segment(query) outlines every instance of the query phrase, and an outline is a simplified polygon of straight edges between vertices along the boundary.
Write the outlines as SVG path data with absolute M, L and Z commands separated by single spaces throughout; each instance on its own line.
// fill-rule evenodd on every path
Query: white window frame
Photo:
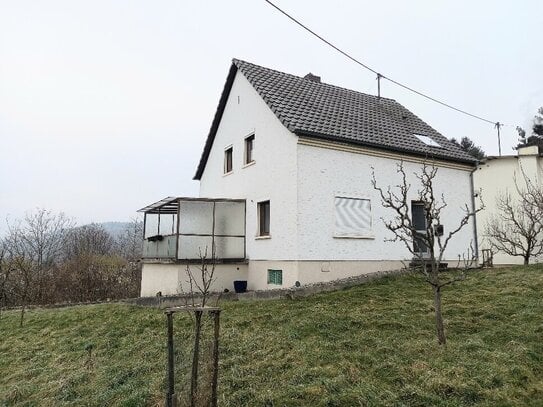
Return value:
M 234 162 L 233 145 L 230 145 L 224 148 L 224 154 L 223 171 L 223 175 L 228 175 L 232 173 L 233 173 L 234 166 Z M 230 149 L 231 151 L 231 167 L 230 171 L 227 171 L 227 154 Z
M 253 132 L 244 138 L 244 167 L 246 167 L 255 164 L 254 152 L 255 140 L 255 133 Z M 247 143 L 249 139 L 253 139 L 252 140 L 251 161 L 248 161 L 248 156 Z
M 267 239 L 271 238 L 271 202 L 269 199 L 265 199 L 257 202 L 257 226 L 256 239 Z M 268 233 L 266 234 L 262 234 L 261 229 L 261 205 L 267 202 L 268 204 L 268 209 L 269 207 L 268 214 Z

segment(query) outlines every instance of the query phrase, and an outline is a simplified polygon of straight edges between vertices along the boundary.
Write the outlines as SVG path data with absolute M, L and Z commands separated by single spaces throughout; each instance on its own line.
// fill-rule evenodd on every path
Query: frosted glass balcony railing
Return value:
M 144 224 L 145 225 L 143 255 L 143 259 L 168 259 L 173 261 L 196 260 L 205 255 L 209 259 L 214 254 L 217 260 L 240 260 L 245 259 L 245 200 L 212 199 L 194 198 L 167 198 L 140 210 L 145 213 Z
M 144 240 L 143 245 L 143 258 L 155 258 L 160 259 L 175 258 L 176 254 L 177 235 L 171 235 L 169 236 L 163 236 L 162 240 L 158 241 L 154 241 Z

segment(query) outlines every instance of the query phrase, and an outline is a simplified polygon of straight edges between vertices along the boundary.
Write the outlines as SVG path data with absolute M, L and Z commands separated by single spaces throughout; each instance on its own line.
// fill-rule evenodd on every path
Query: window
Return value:
M 335 197 L 335 237 L 369 238 L 373 237 L 372 232 L 372 226 L 371 203 L 369 199 L 364 199 L 340 197 Z
M 258 203 L 258 231 L 257 236 L 270 236 L 270 201 L 264 201 Z
M 233 171 L 233 147 L 230 147 L 225 150 L 224 163 L 224 173 L 227 174 Z
M 429 146 L 442 148 L 442 146 L 431 138 L 429 137 L 428 136 L 415 134 L 415 138 L 416 136 L 418 140 Z
M 281 285 L 282 285 L 282 270 L 280 270 L 268 269 L 268 281 L 267 279 L 268 284 Z
M 249 136 L 245 139 L 245 160 L 244 164 L 249 164 L 253 162 L 254 162 L 254 158 L 253 153 L 255 136 L 254 134 Z

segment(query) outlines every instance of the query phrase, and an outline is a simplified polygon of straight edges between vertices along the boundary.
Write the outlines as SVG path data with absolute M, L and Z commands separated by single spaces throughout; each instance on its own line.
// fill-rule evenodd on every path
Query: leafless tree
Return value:
M 7 293 L 8 282 L 10 278 L 10 268 L 8 265 L 6 258 L 6 251 L 5 246 L 3 238 L 0 242 L 0 313 L 7 304 L 8 302 L 8 291 Z
M 45 303 L 50 293 L 47 287 L 53 275 L 59 260 L 63 247 L 64 237 L 68 228 L 72 227 L 73 222 L 62 213 L 56 214 L 44 209 L 39 209 L 26 215 L 23 221 L 7 222 L 8 235 L 4 238 L 5 260 L 9 268 L 10 284 L 13 292 L 17 297 L 17 303 L 22 306 L 21 315 L 21 324 L 22 326 L 26 306 L 31 303 Z
M 63 250 L 65 259 L 71 259 L 86 255 L 108 255 L 113 253 L 115 242 L 111 235 L 100 225 L 95 223 L 72 228 L 65 235 L 64 250 Z
M 485 234 L 489 241 L 492 249 L 513 256 L 522 256 L 525 265 L 529 264 L 531 258 L 536 257 L 543 254 L 543 190 L 535 185 L 522 169 L 521 173 L 524 185 L 520 185 L 516 177 L 514 177 L 515 191 L 514 197 L 509 191 L 504 191 L 497 196 L 496 202 L 497 213 L 491 215 L 485 226 Z
M 393 233 L 393 238 L 387 240 L 393 242 L 402 242 L 421 266 L 417 268 L 422 273 L 426 282 L 430 284 L 433 290 L 436 328 L 438 343 L 444 345 L 446 340 L 442 314 L 441 292 L 444 287 L 464 278 L 462 274 L 458 276 L 444 276 L 439 270 L 446 249 L 453 236 L 469 223 L 470 218 L 483 209 L 482 205 L 478 210 L 471 210 L 466 203 L 463 209 L 463 214 L 455 227 L 445 234 L 441 233 L 442 215 L 447 206 L 444 195 L 436 196 L 434 188 L 434 183 L 438 169 L 433 165 L 424 164 L 420 173 L 413 173 L 421 185 L 415 194 L 410 192 L 411 186 L 407 180 L 407 175 L 402 162 L 397 165 L 397 172 L 400 177 L 400 183 L 394 187 L 381 188 L 378 184 L 372 167 L 372 187 L 379 192 L 383 207 L 390 209 L 394 215 L 391 220 L 382 219 L 386 228 Z M 421 233 L 419 226 L 414 224 L 411 208 L 412 200 L 423 206 L 424 210 L 425 230 Z M 422 255 L 421 246 L 426 254 Z
M 25 300 L 37 303 L 47 302 L 48 293 L 46 289 L 48 282 L 52 277 L 52 273 L 59 262 L 64 248 L 65 236 L 68 230 L 73 227 L 74 222 L 61 212 L 57 214 L 45 209 L 38 209 L 33 212 L 28 213 L 22 221 L 17 221 L 13 223 L 7 222 L 8 233 L 5 239 L 6 249 L 11 261 L 18 267 L 22 267 L 19 271 L 25 274 L 27 280 L 31 281 L 32 289 L 26 293 L 32 293 L 32 297 Z
M 199 247 L 199 257 L 200 261 L 196 267 L 197 271 L 193 271 L 191 265 L 187 264 L 186 271 L 190 290 L 189 295 L 193 307 L 205 307 L 210 296 L 211 292 L 211 287 L 215 279 L 214 275 L 217 262 L 215 246 L 213 243 L 209 254 L 207 245 L 203 250 Z M 193 356 L 191 376 L 190 401 L 191 406 L 195 405 L 195 402 L 198 396 L 200 345 L 202 333 L 202 319 L 203 313 L 200 311 L 196 311 L 194 321 L 194 337 Z M 216 306 L 220 298 L 220 294 L 217 298 Z
M 141 261 L 143 246 L 143 242 L 142 238 L 143 234 L 143 222 L 139 219 L 133 218 L 122 234 L 118 237 L 117 237 L 115 246 L 117 254 L 119 255 L 127 261 L 126 272 L 127 292 L 131 295 L 138 295 L 140 291 L 142 265 Z

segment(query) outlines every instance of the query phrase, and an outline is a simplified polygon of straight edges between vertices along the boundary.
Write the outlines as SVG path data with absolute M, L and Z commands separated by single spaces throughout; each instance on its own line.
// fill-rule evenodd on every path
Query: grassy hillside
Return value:
M 446 349 L 437 345 L 434 332 L 431 290 L 416 276 L 391 277 L 341 292 L 322 294 L 307 299 L 263 302 L 223 302 L 224 313 L 221 327 L 220 406 L 379 406 L 383 405 L 430 406 L 482 405 L 487 406 L 543 406 L 543 266 L 532 267 L 475 272 L 465 281 L 447 289 L 444 295 L 444 313 L 449 342 Z M 9 311 L 0 317 L 0 405 L 71 406 L 140 406 L 160 404 L 164 394 L 165 348 L 165 319 L 160 310 L 122 305 L 96 305 L 53 310 L 37 310 L 29 312 L 24 328 L 18 328 L 18 313 Z M 180 375 L 185 371 L 187 316 L 176 319 Z

